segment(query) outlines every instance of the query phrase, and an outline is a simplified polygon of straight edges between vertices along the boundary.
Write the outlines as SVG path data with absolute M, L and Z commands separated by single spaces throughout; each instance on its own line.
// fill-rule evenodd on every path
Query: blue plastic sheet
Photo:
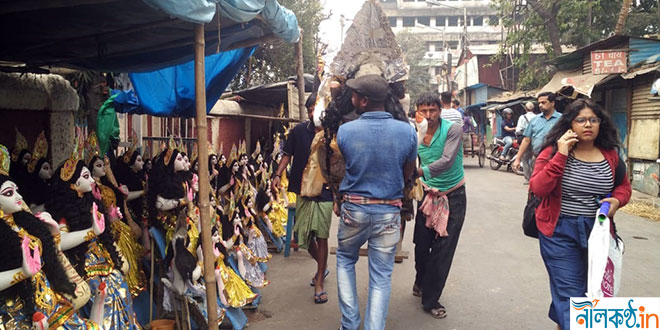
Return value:
M 119 92 L 115 100 L 117 111 L 126 113 L 173 117 L 195 117 L 194 61 L 191 61 L 183 64 L 155 71 L 143 73 L 133 73 L 129 74 L 137 99 L 128 91 Z M 249 47 L 223 52 L 205 57 L 206 98 L 207 114 L 220 97 L 236 74 L 246 61 L 254 52 L 257 47 Z

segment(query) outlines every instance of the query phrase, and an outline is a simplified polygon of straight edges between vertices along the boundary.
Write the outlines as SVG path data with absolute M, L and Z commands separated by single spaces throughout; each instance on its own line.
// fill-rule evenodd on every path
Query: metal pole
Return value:
M 467 87 L 468 83 L 467 62 L 467 38 L 468 40 L 467 33 L 467 8 L 465 7 L 463 8 L 464 14 L 464 28 L 463 47 L 463 51 L 464 57 L 463 55 L 464 63 L 464 85 L 463 106 L 464 108 L 468 106 L 467 101 Z
M 297 83 L 299 107 L 300 121 L 302 122 L 306 113 L 305 102 L 305 87 L 303 61 L 303 40 L 302 29 L 300 32 L 300 40 L 296 43 L 297 63 Z
M 211 225 L 209 207 L 209 198 L 210 188 L 208 164 L 206 104 L 205 85 L 205 50 L 204 27 L 203 23 L 195 26 L 195 41 L 194 45 L 196 108 L 196 128 L 198 143 L 199 189 L 198 197 L 200 212 L 202 246 L 204 259 L 204 277 L 206 288 L 207 304 L 208 326 L 209 330 L 218 330 L 217 303 L 217 289 L 214 268 L 214 258 L 211 235 Z

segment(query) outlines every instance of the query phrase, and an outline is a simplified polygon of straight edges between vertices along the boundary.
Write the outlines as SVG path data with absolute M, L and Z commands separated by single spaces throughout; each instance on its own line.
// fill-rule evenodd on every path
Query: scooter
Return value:
M 504 149 L 505 143 L 503 139 L 496 136 L 493 140 L 491 152 L 487 157 L 490 161 L 490 165 L 491 169 L 495 170 L 499 170 L 502 165 L 507 166 L 507 171 L 511 171 L 518 175 L 523 175 L 523 171 L 521 169 L 513 168 L 512 164 L 515 160 L 517 156 L 519 147 L 518 141 L 515 139 L 510 149 L 508 150 L 507 155 L 504 155 L 505 160 L 499 159 Z

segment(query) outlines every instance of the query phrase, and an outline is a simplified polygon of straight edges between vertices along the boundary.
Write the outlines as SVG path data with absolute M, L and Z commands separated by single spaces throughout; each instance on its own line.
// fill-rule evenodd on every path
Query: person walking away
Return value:
M 463 125 L 463 117 L 459 111 L 453 108 L 452 109 L 451 94 L 448 92 L 443 92 L 441 95 L 442 112 L 441 115 L 442 119 L 448 120 L 456 124 L 460 127 L 464 126 Z
M 512 166 L 515 168 L 519 169 L 521 158 L 531 145 L 532 155 L 531 166 L 533 169 L 535 158 L 539 153 L 547 132 L 551 129 L 561 116 L 561 114 L 555 110 L 555 94 L 551 92 L 544 92 L 539 94 L 538 99 L 539 106 L 543 114 L 535 116 L 530 122 L 523 133 L 524 137 Z
M 368 241 L 369 281 L 369 295 L 365 314 L 364 329 L 384 329 L 388 311 L 391 288 L 391 274 L 393 269 L 395 253 L 400 234 L 400 210 L 405 180 L 413 177 L 415 169 L 417 138 L 414 128 L 406 121 L 394 119 L 393 114 L 385 111 L 385 102 L 389 88 L 385 79 L 378 75 L 367 75 L 346 81 L 346 86 L 352 90 L 352 103 L 360 117 L 339 127 L 337 135 L 337 143 L 346 164 L 346 173 L 338 191 L 343 195 L 338 234 L 337 263 L 337 277 L 342 329 L 357 330 L 361 324 L 356 284 L 355 264 L 358 260 L 360 247 Z
M 314 302 L 318 304 L 328 302 L 328 295 L 324 288 L 324 280 L 327 275 L 328 241 L 332 215 L 333 202 L 332 193 L 327 185 L 323 186 L 321 194 L 316 197 L 300 197 L 303 173 L 309 158 L 311 144 L 317 129 L 312 121 L 316 97 L 314 93 L 306 100 L 306 106 L 308 110 L 308 120 L 298 124 L 291 130 L 283 147 L 283 156 L 274 175 L 271 186 L 273 190 L 279 190 L 281 176 L 293 157 L 293 162 L 289 178 L 288 191 L 297 194 L 294 231 L 298 234 L 298 246 L 307 250 L 317 263 L 317 271 L 309 284 L 314 287 Z
M 519 117 L 516 128 L 516 137 L 520 146 L 524 137 L 523 133 L 531 121 L 536 115 L 534 112 L 535 105 L 531 102 L 526 102 L 525 107 L 526 113 L 522 116 Z M 524 184 L 529 184 L 529 180 L 533 169 L 532 160 L 532 152 L 530 148 L 527 148 L 526 152 L 521 156 L 521 162 L 523 166 L 523 171 L 525 180 Z
M 439 301 L 446 283 L 465 217 L 466 207 L 466 197 L 461 140 L 462 131 L 461 126 L 441 118 L 441 102 L 435 94 L 424 93 L 416 101 L 417 111 L 425 117 L 428 123 L 428 129 L 418 149 L 421 167 L 417 171 L 424 186 L 424 199 L 418 205 L 413 242 L 415 243 L 415 261 L 416 275 L 413 287 L 413 295 L 422 297 L 423 309 L 437 319 L 446 317 L 446 309 Z
M 471 113 L 470 109 L 465 109 L 463 116 L 463 149 L 465 150 L 469 147 L 472 152 L 474 148 L 472 134 L 476 132 L 476 128 L 474 124 L 474 120 Z
M 501 124 L 501 128 L 503 140 L 505 144 L 502 153 L 499 157 L 501 161 L 505 161 L 508 155 L 508 153 L 513 144 L 515 135 L 515 127 L 512 120 L 513 112 L 511 108 L 506 108 L 502 111 L 503 115 L 503 119 Z
M 453 99 L 451 105 L 452 103 L 452 108 L 458 111 L 461 115 L 461 116 L 465 116 L 465 113 L 464 109 L 460 107 L 460 101 L 457 99 Z
M 584 297 L 587 287 L 588 262 L 587 241 L 594 224 L 596 212 L 600 207 L 600 203 L 609 202 L 611 206 L 608 215 L 612 219 L 618 209 L 626 204 L 631 196 L 631 186 L 625 174 L 625 165 L 619 158 L 620 144 L 616 127 L 608 114 L 596 103 L 589 99 L 579 99 L 570 104 L 563 115 L 547 135 L 545 142 L 537 159 L 530 183 L 530 190 L 543 200 L 536 210 L 536 223 L 539 230 L 540 251 L 549 276 L 552 301 L 548 316 L 563 329 L 570 329 L 570 297 Z

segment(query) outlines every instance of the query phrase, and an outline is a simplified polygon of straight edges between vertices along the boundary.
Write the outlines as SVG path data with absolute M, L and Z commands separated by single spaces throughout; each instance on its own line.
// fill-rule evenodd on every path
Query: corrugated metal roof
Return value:
M 635 67 L 629 68 L 628 73 L 620 75 L 625 80 L 632 79 L 640 75 L 643 75 L 653 71 L 660 71 L 660 52 L 656 54 L 649 57 L 643 61 L 638 63 Z
M 629 52 L 629 65 L 633 66 L 637 64 L 660 54 L 660 40 L 641 39 L 635 38 L 631 38 L 629 44 L 629 48 L 636 50 Z

